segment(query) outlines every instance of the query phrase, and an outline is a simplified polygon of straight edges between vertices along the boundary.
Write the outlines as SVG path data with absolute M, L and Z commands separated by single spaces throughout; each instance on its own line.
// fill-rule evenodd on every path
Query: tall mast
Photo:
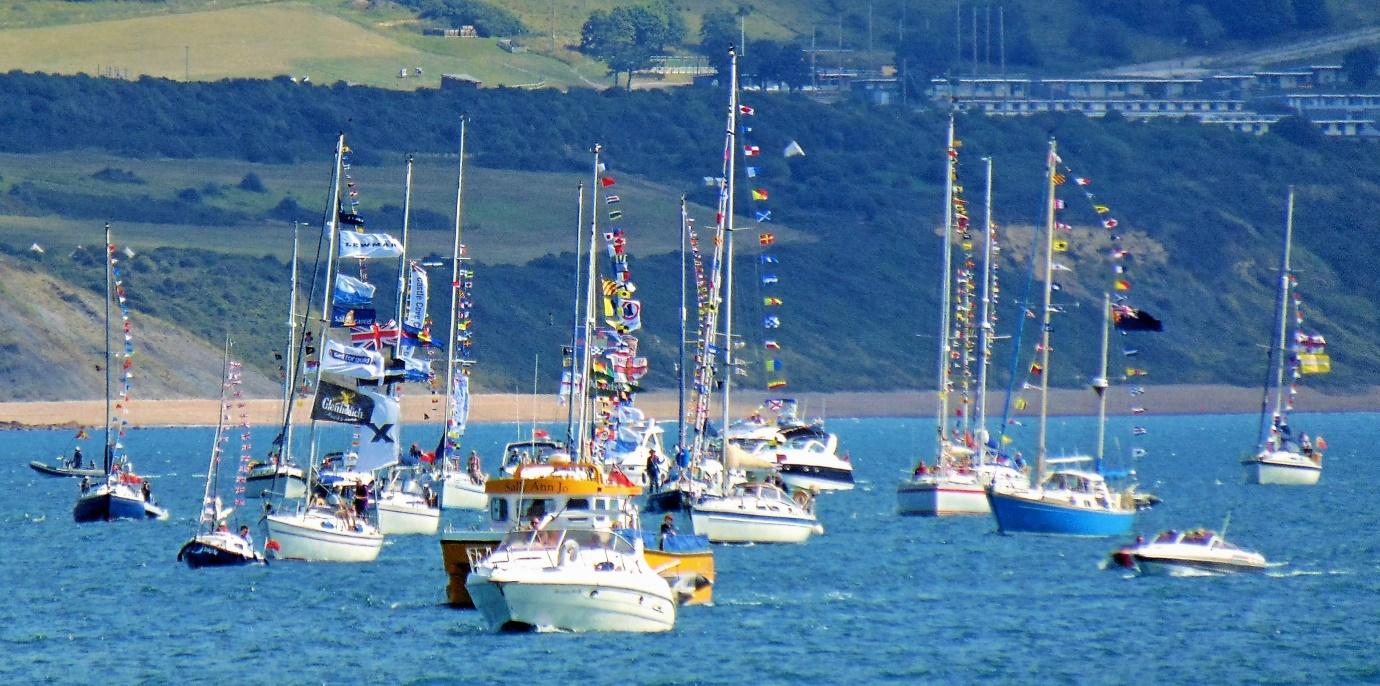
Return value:
M 199 534 L 202 524 L 207 525 L 207 533 L 215 529 L 215 519 L 219 513 L 217 508 L 213 508 L 214 502 L 213 497 L 218 491 L 219 465 L 222 451 L 221 442 L 225 427 L 226 400 L 230 383 L 228 374 L 230 361 L 231 337 L 227 334 L 224 346 L 223 361 L 221 378 L 222 382 L 221 391 L 217 414 L 218 416 L 216 429 L 213 436 L 212 450 L 197 529 Z
M 1287 343 L 1286 337 L 1287 303 L 1290 286 L 1291 252 L 1295 195 L 1294 188 L 1289 186 L 1286 216 L 1286 228 L 1280 270 L 1276 304 L 1276 334 L 1274 344 L 1269 353 L 1270 358 L 1273 362 L 1275 396 L 1274 401 L 1274 416 L 1283 416 L 1284 406 L 1284 378 L 1286 362 L 1285 347 Z M 1268 418 L 1264 414 L 1265 401 L 1262 401 L 1262 426 L 1261 441 L 1264 442 L 1269 430 Z
M 441 455 L 442 473 L 446 471 L 451 446 L 449 433 L 456 428 L 453 425 L 453 411 L 456 363 L 455 353 L 457 329 L 455 321 L 460 281 L 462 216 L 463 206 L 463 178 L 466 131 L 466 121 L 462 115 L 460 124 L 459 166 L 455 207 L 455 219 L 453 235 L 452 271 L 449 312 L 444 415 L 445 419 L 445 433 L 442 439 L 443 450 Z
M 680 299 L 679 308 L 680 326 L 678 359 L 677 364 L 678 400 L 677 445 L 677 462 L 679 462 L 686 448 L 685 385 L 686 370 L 685 365 L 686 358 L 687 314 L 687 272 L 688 215 L 686 199 L 683 194 L 680 203 L 681 224 L 680 239 Z
M 730 400 L 733 375 L 733 286 L 735 163 L 737 151 L 738 77 L 737 52 L 730 48 L 730 97 L 727 132 L 728 152 L 725 158 L 726 207 L 723 222 L 725 235 L 724 332 L 724 359 L 721 445 L 724 467 L 722 471 L 723 487 L 726 492 L 729 484 L 729 472 L 727 458 L 728 439 L 727 435 L 731 414 Z
M 1097 395 L 1099 404 L 1098 415 L 1095 465 L 1095 471 L 1101 474 L 1105 448 L 1105 432 L 1107 395 L 1106 391 L 1109 386 L 1107 371 L 1109 351 L 1109 340 L 1111 325 L 1111 307 L 1110 294 L 1104 292 L 1102 306 L 1101 345 L 1100 365 L 1098 374 L 1092 381 L 1092 388 Z
M 284 366 L 285 375 L 284 382 L 283 426 L 280 432 L 282 443 L 279 447 L 279 464 L 285 464 L 291 440 L 293 424 L 291 419 L 293 395 L 296 378 L 296 353 L 297 301 L 299 234 L 300 222 L 293 221 L 293 243 L 291 255 L 289 317 L 288 325 L 289 333 L 286 346 Z
M 111 293 L 113 246 L 111 242 L 111 228 L 108 222 L 104 225 L 105 245 L 105 339 L 104 343 L 105 351 L 105 433 L 104 468 L 107 474 L 111 473 L 114 447 L 110 429 L 112 421 L 111 410 L 111 376 L 112 356 L 110 343 L 111 331 Z
M 992 157 L 985 157 L 986 167 L 986 175 L 984 213 L 984 236 L 982 286 L 978 331 L 978 364 L 977 430 L 979 441 L 979 463 L 985 462 L 987 438 L 986 419 L 988 360 L 990 353 L 990 346 L 994 333 L 990 317 L 992 298 L 993 272 L 992 265 L 994 249 L 995 229 L 992 219 Z
M 1041 321 L 1040 361 L 1041 366 L 1040 409 L 1037 449 L 1037 468 L 1035 476 L 1037 484 L 1043 481 L 1046 471 L 1046 450 L 1049 378 L 1050 374 L 1049 363 L 1051 324 L 1052 265 L 1053 259 L 1053 236 L 1055 228 L 1055 203 L 1057 146 L 1055 139 L 1051 138 L 1047 160 L 1046 184 L 1047 188 L 1045 232 L 1046 236 L 1043 272 L 1043 299 Z
M 938 369 L 938 404 L 937 408 L 938 442 L 937 465 L 945 453 L 944 446 L 948 439 L 947 423 L 949 408 L 949 375 L 951 351 L 951 344 L 949 332 L 951 311 L 951 287 L 950 278 L 952 265 L 953 199 L 956 169 L 955 126 L 954 117 L 951 113 L 948 125 L 945 164 L 944 228 L 941 285 L 941 310 Z
M 345 137 L 343 132 L 338 135 L 333 172 L 332 192 L 330 196 L 330 216 L 327 229 L 329 233 L 326 272 L 322 300 L 321 317 L 318 329 L 317 344 L 324 350 L 331 320 L 331 308 L 335 290 L 334 285 L 335 267 L 339 228 L 340 202 L 340 184 L 345 143 Z M 316 445 L 318 434 L 318 421 L 313 419 L 310 426 L 310 435 L 311 453 L 307 470 L 307 494 L 312 493 Z M 318 393 L 322 370 L 318 364 L 314 385 Z
M 572 320 L 570 355 L 568 359 L 570 380 L 567 410 L 566 445 L 568 450 L 575 442 L 575 431 L 574 427 L 577 397 L 577 392 L 580 387 L 580 366 L 575 356 L 580 347 L 579 343 L 581 322 L 581 313 L 580 309 L 582 277 L 581 259 L 583 248 L 583 209 L 584 205 L 583 184 L 577 185 L 577 218 L 575 235 L 576 241 L 574 256 L 575 261 L 574 302 Z
M 585 343 L 580 367 L 579 400 L 580 404 L 578 430 L 580 445 L 577 455 L 580 461 L 588 461 L 590 457 L 585 449 L 588 442 L 588 431 L 587 424 L 591 417 L 588 398 L 590 365 L 592 361 L 592 350 L 593 336 L 596 319 L 595 315 L 596 299 L 599 291 L 596 269 L 596 253 L 595 246 L 598 235 L 598 194 L 601 186 L 600 181 L 601 168 L 600 157 L 602 146 L 596 143 L 592 148 L 593 156 L 593 182 L 591 192 L 591 214 L 588 259 L 586 269 L 588 277 L 584 305 L 584 333 Z
M 393 351 L 394 356 L 400 356 L 402 352 L 404 329 L 404 303 L 407 283 L 410 276 L 410 270 L 407 257 L 410 222 L 410 209 L 414 161 L 410 154 L 406 161 L 405 187 L 401 244 L 402 250 L 399 260 L 398 284 L 396 310 L 397 338 L 395 339 Z M 398 384 L 389 383 L 385 373 L 383 395 L 398 397 Z M 395 464 L 400 461 L 401 451 L 400 439 L 401 431 L 399 426 L 399 440 L 393 441 L 392 450 Z

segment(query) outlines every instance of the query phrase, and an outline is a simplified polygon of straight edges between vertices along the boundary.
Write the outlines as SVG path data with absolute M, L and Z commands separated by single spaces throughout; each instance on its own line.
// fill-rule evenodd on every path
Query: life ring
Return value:
M 808 491 L 802 490 L 797 490 L 792 497 L 792 498 L 796 504 L 803 508 L 807 507 L 811 497 Z
M 561 555 L 561 564 L 563 565 L 568 563 L 573 564 L 578 559 L 580 548 L 578 542 L 568 539 L 562 544 Z

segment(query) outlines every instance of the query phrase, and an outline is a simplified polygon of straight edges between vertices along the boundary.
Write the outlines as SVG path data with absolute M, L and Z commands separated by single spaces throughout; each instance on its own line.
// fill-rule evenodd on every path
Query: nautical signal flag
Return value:
M 756 157 L 761 155 L 761 151 L 759 146 L 752 145 L 743 146 L 743 152 L 746 157 Z
M 753 107 L 746 105 L 739 105 L 739 114 L 746 116 L 752 116 L 755 114 L 755 110 Z
M 805 155 L 805 152 L 798 142 L 792 140 L 785 148 L 783 153 L 786 158 Z
M 615 185 L 616 181 L 613 177 L 605 176 L 601 178 L 601 185 L 604 187 L 609 187 Z
M 612 194 L 606 195 L 606 204 L 615 204 L 619 203 L 621 199 L 618 195 Z
M 1053 250 L 1056 252 L 1067 252 L 1069 248 L 1069 244 L 1067 240 L 1055 240 L 1053 243 Z
M 770 350 L 780 350 L 781 348 L 779 342 L 773 339 L 769 339 L 764 341 L 764 348 Z
M 1039 363 L 1032 363 L 1030 369 L 1030 373 L 1035 376 L 1040 376 L 1043 370 Z
M 764 247 L 774 244 L 775 239 L 773 233 L 767 232 L 759 233 L 759 244 Z
M 1131 377 L 1146 376 L 1149 372 L 1143 369 L 1137 368 L 1128 367 L 1126 370 L 1126 376 Z
M 778 258 L 770 255 L 761 255 L 759 259 L 762 264 L 775 264 L 779 263 Z
M 782 325 L 779 317 L 775 315 L 769 315 L 764 320 L 764 328 L 771 329 L 779 328 Z
M 1302 353 L 1298 354 L 1299 370 L 1301 374 L 1321 374 L 1330 372 L 1330 356 L 1326 353 Z
M 776 379 L 768 381 L 767 385 L 768 389 L 776 389 L 783 388 L 787 386 L 787 382 L 783 379 Z
M 765 367 L 767 371 L 777 371 L 781 370 L 782 366 L 780 360 L 772 358 L 765 361 Z
M 1087 178 L 1083 177 L 1075 177 L 1074 180 L 1075 184 L 1082 186 L 1087 186 L 1091 184 L 1091 180 Z
M 609 212 L 609 220 L 617 220 L 623 216 L 623 212 L 616 209 Z
M 1093 207 L 1096 213 L 1101 214 L 1106 214 L 1110 212 L 1110 207 L 1105 205 L 1095 204 Z
M 748 178 L 754 178 L 758 176 L 760 172 L 760 168 L 753 166 L 746 166 L 745 171 Z
M 777 297 L 765 297 L 763 301 L 765 306 L 779 306 L 783 304 L 782 299 Z
M 1052 178 L 1054 185 L 1062 185 L 1066 182 L 1066 177 L 1062 174 L 1056 172 Z
M 1115 290 L 1120 291 L 1126 291 L 1131 289 L 1131 284 L 1128 280 L 1124 279 L 1117 279 L 1114 283 Z
M 755 188 L 751 190 L 752 199 L 755 201 L 764 201 L 768 200 L 768 191 L 764 188 Z
M 755 212 L 755 218 L 758 223 L 769 221 L 771 220 L 771 210 L 759 210 Z
M 763 274 L 761 277 L 761 281 L 763 285 L 767 285 L 776 284 L 779 280 L 777 276 L 773 274 Z
M 1144 435 L 1148 434 L 1148 428 L 1141 426 L 1134 426 L 1132 429 L 1132 433 L 1137 436 Z
M 1114 218 L 1108 218 L 1102 222 L 1104 228 L 1110 229 L 1114 228 L 1118 225 L 1118 221 Z
M 1054 203 L 1055 209 L 1065 209 L 1066 205 L 1064 200 L 1060 199 L 1055 199 Z

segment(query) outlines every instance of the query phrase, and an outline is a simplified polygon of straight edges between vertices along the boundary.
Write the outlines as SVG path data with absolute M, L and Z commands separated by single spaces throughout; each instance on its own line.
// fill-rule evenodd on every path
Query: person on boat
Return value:
M 1310 457 L 1313 451 L 1313 446 L 1307 433 L 1305 432 L 1300 435 L 1300 443 L 1302 454 Z
M 73 451 L 72 460 L 72 467 L 75 469 L 82 469 L 83 457 L 80 446 L 76 446 Z
M 472 450 L 468 458 L 467 471 L 471 479 L 474 484 L 482 484 L 484 480 L 481 461 L 477 450 Z
M 353 497 L 354 503 L 354 509 L 356 514 L 361 517 L 365 515 L 368 502 L 368 487 L 362 482 L 355 484 Z
M 416 442 L 411 444 L 408 453 L 408 459 L 403 463 L 409 465 L 415 465 L 420 463 L 422 458 L 422 452 Z
M 83 494 L 89 492 L 90 486 L 90 481 L 89 476 L 83 476 L 80 482 L 80 492 Z
M 674 520 L 672 514 L 666 514 L 660 526 L 658 544 L 659 549 L 665 550 L 665 541 L 669 536 L 673 536 L 677 534 L 674 524 Z
M 249 547 L 253 548 L 253 540 L 249 525 L 241 525 L 239 528 L 239 535 L 246 543 Z
M 143 498 L 146 503 L 152 503 L 151 488 L 150 483 L 147 479 L 143 479 L 141 487 L 141 493 Z
M 913 477 L 920 477 L 925 475 L 929 472 L 927 465 L 922 461 L 920 461 L 913 473 Z
M 216 531 L 218 533 L 229 533 L 228 525 L 223 522 L 217 526 Z
M 650 493 L 659 491 L 660 477 L 660 460 L 654 448 L 649 448 L 646 469 Z

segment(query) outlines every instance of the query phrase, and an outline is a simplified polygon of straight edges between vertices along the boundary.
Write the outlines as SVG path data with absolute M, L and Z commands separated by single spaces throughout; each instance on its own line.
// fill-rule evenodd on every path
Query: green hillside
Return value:
M 146 178 L 147 184 L 101 190 L 110 208 L 132 213 L 131 201 L 150 213 L 137 242 L 175 246 L 149 251 L 148 269 L 133 277 L 134 304 L 214 340 L 230 320 L 273 338 L 281 315 L 283 220 L 256 236 L 219 222 L 226 211 L 257 217 L 285 194 L 296 196 L 305 212 L 318 211 L 323 163 L 338 128 L 347 125 L 366 203 L 398 202 L 402 155 L 412 151 L 426 160 L 427 210 L 444 217 L 455 121 L 461 110 L 472 117 L 476 246 L 488 232 L 494 259 L 477 249 L 476 321 L 483 386 L 526 389 L 536 355 L 554 389 L 555 360 L 570 313 L 570 184 L 588 172 L 587 145 L 600 140 L 621 186 L 661 190 L 623 203 L 640 295 L 646 303 L 642 341 L 653 362 L 652 385 L 668 385 L 675 338 L 676 225 L 669 203 L 682 191 L 698 202 L 700 225 L 710 224 L 711 193 L 699 180 L 718 171 L 724 93 L 711 89 L 634 93 L 490 91 L 460 95 L 246 81 L 203 85 L 12 75 L 0 75 L 0 115 L 8 124 L 0 220 L 54 234 L 5 241 L 7 256 L 77 281 L 85 277 L 56 245 L 81 241 L 67 230 L 96 225 L 89 199 L 103 185 L 89 176 L 108 167 Z M 1368 174 L 1380 161 L 1376 147 L 1326 140 L 1303 127 L 1258 139 L 1188 122 L 1091 121 L 1075 115 L 1007 119 L 961 118 L 963 181 L 974 199 L 980 155 L 995 157 L 997 220 L 1011 229 L 1004 270 L 1004 327 L 1024 321 L 1017 304 L 1025 295 L 1031 226 L 1039 220 L 1045 142 L 1053 134 L 1074 173 L 1094 179 L 1098 200 L 1113 207 L 1133 256 L 1134 301 L 1166 321 L 1166 333 L 1144 342 L 1136 364 L 1153 371 L 1150 381 L 1254 383 L 1261 377 L 1287 183 L 1300 188 L 1296 251 L 1310 321 L 1331 342 L 1335 372 L 1319 384 L 1380 383 L 1380 354 L 1371 332 L 1380 324 L 1380 288 L 1369 276 L 1380 249 L 1375 236 L 1380 191 Z M 777 333 L 792 389 L 916 388 L 931 385 L 942 190 L 944 114 L 817 103 L 791 95 L 754 95 L 753 140 L 767 151 L 760 163 L 774 214 L 801 235 L 775 247 L 784 325 Z M 1068 186 L 1074 272 L 1064 282 L 1053 382 L 1077 386 L 1094 368 L 1096 295 L 1106 285 L 1109 266 L 1090 226 L 1098 220 Z M 234 189 L 187 206 L 176 189 L 232 185 L 253 170 L 269 192 L 253 197 Z M 761 302 L 751 257 L 744 257 L 742 303 Z M 742 306 L 739 331 L 760 332 L 760 308 Z M 64 194 L 41 191 L 44 175 L 68 176 Z M 808 154 L 787 160 L 776 151 L 797 140 Z M 45 256 L 26 251 L 30 238 L 50 241 Z M 50 225 L 43 203 L 64 207 Z M 502 209 L 530 204 L 531 213 Z

